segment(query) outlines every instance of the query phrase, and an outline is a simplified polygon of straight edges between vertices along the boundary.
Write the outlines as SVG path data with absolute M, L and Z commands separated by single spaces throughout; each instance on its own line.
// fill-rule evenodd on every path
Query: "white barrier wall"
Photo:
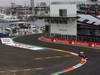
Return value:
M 69 35 L 77 35 L 77 24 L 76 20 L 72 21 L 69 21 L 68 24 L 51 24 L 50 33 L 56 34 Z

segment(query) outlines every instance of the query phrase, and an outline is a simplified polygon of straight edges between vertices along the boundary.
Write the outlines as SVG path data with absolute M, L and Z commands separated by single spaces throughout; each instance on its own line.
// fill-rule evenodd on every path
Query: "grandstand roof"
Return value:
M 82 14 L 77 16 L 79 17 L 78 21 L 81 22 L 89 24 L 98 25 L 100 25 L 100 19 L 99 19 L 97 15 L 97 17 L 90 15 L 88 15 L 84 14 L 86 15 Z

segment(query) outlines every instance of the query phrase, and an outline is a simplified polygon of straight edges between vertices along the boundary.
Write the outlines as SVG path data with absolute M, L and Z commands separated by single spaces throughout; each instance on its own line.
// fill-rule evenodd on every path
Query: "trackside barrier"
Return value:
M 95 43 L 95 47 L 100 47 L 100 43 Z
M 83 41 L 71 40 L 66 40 L 54 38 L 48 38 L 43 36 L 41 37 L 43 38 L 39 37 L 46 42 L 50 42 L 59 43 L 67 44 L 71 44 L 75 45 L 73 44 L 82 46 L 95 47 L 100 48 L 100 43 L 98 42 L 91 42 Z

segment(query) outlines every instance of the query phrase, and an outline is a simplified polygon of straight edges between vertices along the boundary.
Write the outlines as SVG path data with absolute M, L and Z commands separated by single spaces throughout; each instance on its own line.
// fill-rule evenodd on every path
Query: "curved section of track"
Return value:
M 0 75 L 48 75 L 53 72 L 57 71 L 62 70 L 64 66 L 71 66 L 76 64 L 80 61 L 78 59 L 80 58 L 66 52 L 50 49 L 36 50 L 32 51 L 34 50 L 29 50 L 21 48 L 12 47 L 0 44 Z
M 67 51 L 58 50 L 58 49 L 52 49 L 52 48 L 49 49 L 49 48 L 41 48 L 41 49 L 35 46 L 34 47 L 32 47 L 28 45 L 28 48 L 26 47 L 25 46 L 27 46 L 27 45 L 23 45 L 25 47 L 23 48 L 21 45 L 22 45 L 21 43 L 18 44 L 18 43 L 14 44 L 12 46 L 14 46 L 14 47 L 10 47 L 11 46 L 11 44 L 7 42 L 7 44 L 6 45 L 0 44 L 0 75 L 48 75 L 54 72 L 56 72 L 62 70 L 65 67 L 67 66 L 67 67 L 70 67 L 70 66 L 76 65 L 77 63 L 79 63 L 80 60 L 79 60 L 80 58 L 79 57 L 72 54 Z M 29 51 L 28 48 L 30 48 L 31 47 L 32 48 L 32 50 L 30 49 Z M 10 45 L 10 46 L 7 46 L 7 44 Z M 20 47 L 19 49 L 18 47 Z M 25 48 L 27 48 L 26 50 Z M 38 49 L 35 48 L 38 48 Z M 39 49 L 39 50 L 38 49 Z M 34 51 L 33 51 L 34 50 Z
M 77 52 L 84 51 L 88 57 L 88 62 L 86 63 L 87 64 L 82 67 L 73 71 L 66 73 L 60 75 L 96 75 L 100 74 L 100 50 L 99 49 L 87 48 L 80 47 L 76 46 L 70 46 L 58 44 L 50 44 L 48 45 L 48 43 L 45 43 L 38 40 L 36 39 L 41 35 L 35 35 L 33 36 L 28 36 L 30 37 L 26 36 L 25 38 L 25 35 L 23 39 L 23 37 L 18 39 L 14 39 L 17 41 L 21 41 L 22 43 L 26 43 L 23 41 L 27 40 L 29 40 L 25 42 L 28 44 L 34 44 L 38 46 L 45 46 L 43 47 L 47 46 L 50 48 L 60 49 L 69 51 L 73 52 Z M 31 43 L 30 41 L 33 41 L 31 40 L 35 41 Z

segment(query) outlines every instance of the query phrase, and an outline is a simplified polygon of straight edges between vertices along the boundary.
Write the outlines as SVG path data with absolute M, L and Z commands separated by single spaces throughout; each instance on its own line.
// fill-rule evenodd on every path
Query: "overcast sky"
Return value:
M 11 2 L 14 2 L 20 5 L 25 5 L 25 1 L 26 1 L 27 4 L 30 4 L 30 0 L 4 0 L 0 0 L 0 6 L 10 6 Z M 49 0 L 35 0 L 35 4 L 36 3 L 39 1 L 44 1 L 48 3 Z

